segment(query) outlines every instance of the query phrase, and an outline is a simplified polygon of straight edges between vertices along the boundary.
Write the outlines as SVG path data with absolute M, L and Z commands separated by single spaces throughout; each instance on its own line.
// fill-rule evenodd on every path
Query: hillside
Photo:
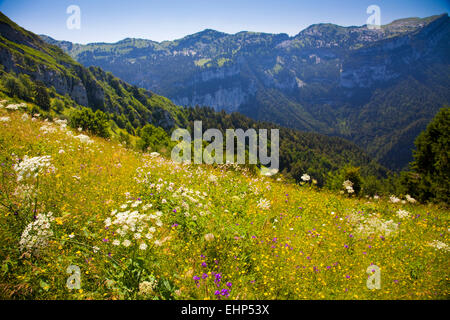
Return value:
M 447 14 L 425 18 L 412 18 L 397 20 L 377 30 L 370 30 L 365 27 L 343 27 L 331 24 L 319 24 L 308 27 L 292 38 L 285 34 L 243 32 L 228 34 L 208 29 L 175 41 L 158 42 L 142 39 L 125 39 L 116 43 L 75 44 L 42 36 L 47 42 L 57 45 L 85 66 L 98 66 L 131 83 L 169 97 L 177 104 L 185 106 L 208 106 L 229 112 L 238 111 L 257 120 L 274 122 L 286 127 L 344 137 L 353 141 L 388 168 L 396 170 L 404 168 L 410 162 L 414 139 L 425 127 L 441 107 L 449 104 L 450 20 Z
M 277 128 L 281 130 L 280 141 L 280 171 L 299 181 L 302 171 L 307 170 L 315 175 L 320 186 L 324 185 L 329 174 L 349 164 L 360 167 L 363 174 L 383 178 L 387 176 L 387 170 L 374 161 L 361 149 L 345 139 L 287 129 L 268 123 L 257 122 L 239 114 L 227 115 L 207 109 L 201 111 L 177 106 L 168 99 L 141 88 L 137 88 L 96 67 L 85 68 L 65 54 L 57 47 L 46 43 L 37 36 L 15 24 L 4 15 L 0 15 L 0 62 L 3 66 L 1 90 L 10 96 L 30 102 L 37 102 L 33 92 L 38 83 L 42 82 L 49 94 L 50 106 L 42 107 L 37 111 L 49 117 L 60 117 L 71 120 L 73 113 L 83 107 L 88 107 L 95 111 L 99 110 L 107 115 L 110 126 L 106 135 L 131 144 L 130 147 L 157 147 L 144 140 L 144 127 L 149 124 L 165 129 L 165 133 L 160 132 L 162 148 L 169 149 L 169 135 L 175 127 L 191 128 L 194 120 L 204 121 L 204 129 L 217 127 L 221 130 L 239 128 Z M 148 140 L 155 140 L 147 135 Z M 134 41 L 137 46 L 141 43 Z M 85 126 L 85 130 L 91 129 Z
M 0 241 L 2 245 L 0 252 L 0 299 L 322 299 L 444 299 L 448 298 L 449 211 L 432 205 L 420 205 L 408 196 L 403 200 L 393 197 L 359 199 L 326 191 L 320 191 L 312 184 L 295 185 L 287 183 L 281 176 L 278 180 L 256 175 L 240 167 L 177 164 L 155 153 L 147 154 L 126 149 L 122 145 L 70 129 L 65 122 L 57 119 L 52 122 L 29 113 L 33 106 L 29 104 L 15 104 L 9 99 L 0 101 Z M 369 291 L 366 282 L 378 269 L 381 273 L 380 289 Z

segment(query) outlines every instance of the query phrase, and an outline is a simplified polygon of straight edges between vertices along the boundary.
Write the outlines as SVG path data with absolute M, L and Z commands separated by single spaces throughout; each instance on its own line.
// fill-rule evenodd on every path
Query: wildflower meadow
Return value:
M 319 190 L 313 182 L 314 177 L 305 172 L 302 184 L 287 183 L 282 176 L 268 177 L 236 165 L 201 165 L 177 163 L 157 153 L 144 153 L 131 150 L 117 142 L 103 139 L 69 127 L 64 119 L 45 120 L 38 114 L 29 114 L 27 106 L 2 100 L 0 111 L 0 298 L 5 299 L 142 299 L 150 300 L 195 299 L 447 299 L 449 292 L 449 210 L 432 204 L 421 204 L 409 196 L 359 198 L 354 195 L 351 181 L 343 181 L 343 193 Z M 370 285 L 376 272 L 378 284 Z

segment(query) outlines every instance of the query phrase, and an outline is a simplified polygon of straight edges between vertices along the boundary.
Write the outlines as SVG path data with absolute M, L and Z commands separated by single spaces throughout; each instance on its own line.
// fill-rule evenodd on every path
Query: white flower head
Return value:
M 257 206 L 257 207 L 261 209 L 266 210 L 270 209 L 270 201 L 266 199 L 262 198 L 258 201 Z
M 124 240 L 122 244 L 124 245 L 122 246 L 129 247 L 131 245 L 131 241 L 127 239 L 125 240 Z

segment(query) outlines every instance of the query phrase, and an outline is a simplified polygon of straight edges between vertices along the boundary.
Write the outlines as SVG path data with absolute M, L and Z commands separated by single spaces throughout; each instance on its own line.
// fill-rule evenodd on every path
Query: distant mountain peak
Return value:
M 192 38 L 211 37 L 215 38 L 219 38 L 224 36 L 228 36 L 229 34 L 212 29 L 205 29 L 201 31 L 191 35 L 189 35 L 181 39 Z

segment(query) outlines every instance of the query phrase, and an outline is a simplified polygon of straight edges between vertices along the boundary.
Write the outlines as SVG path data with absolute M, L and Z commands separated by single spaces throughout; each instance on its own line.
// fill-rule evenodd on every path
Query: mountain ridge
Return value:
M 429 122 L 439 109 L 450 102 L 450 95 L 443 90 L 448 83 L 450 49 L 448 48 L 450 25 L 448 13 L 424 18 L 408 18 L 396 20 L 378 30 L 370 30 L 363 26 L 343 27 L 328 23 L 316 24 L 304 29 L 296 35 L 243 32 L 228 34 L 209 29 L 177 40 L 151 43 L 147 40 L 129 40 L 119 43 L 102 45 L 94 44 L 69 46 L 54 40 L 47 40 L 63 49 L 75 59 L 86 66 L 95 65 L 109 71 L 130 83 L 146 88 L 170 98 L 176 104 L 184 106 L 212 106 L 216 111 L 239 112 L 258 120 L 274 122 L 284 126 L 300 130 L 340 136 L 355 142 L 384 164 L 394 170 L 404 169 L 412 159 L 410 155 L 401 156 L 395 162 L 384 160 L 387 153 L 395 153 L 397 149 L 387 150 L 383 145 L 405 145 L 412 150 L 414 138 L 408 135 L 407 139 L 397 142 L 391 142 L 389 137 L 404 136 L 399 132 L 410 125 L 409 115 L 398 127 L 392 127 L 385 133 L 378 131 L 361 131 L 358 121 L 364 119 L 369 127 L 377 126 L 375 119 L 364 118 L 364 111 L 369 104 L 376 109 L 391 108 L 389 100 L 379 100 L 391 88 L 410 81 L 413 86 L 418 82 L 421 91 L 430 92 L 425 101 L 434 101 L 420 119 L 412 117 L 413 122 L 421 123 L 418 129 L 423 130 L 425 123 Z M 399 105 L 409 105 L 405 112 L 417 108 L 415 99 L 406 98 Z M 433 78 L 444 79 L 439 84 Z M 376 106 L 369 101 L 380 101 Z

